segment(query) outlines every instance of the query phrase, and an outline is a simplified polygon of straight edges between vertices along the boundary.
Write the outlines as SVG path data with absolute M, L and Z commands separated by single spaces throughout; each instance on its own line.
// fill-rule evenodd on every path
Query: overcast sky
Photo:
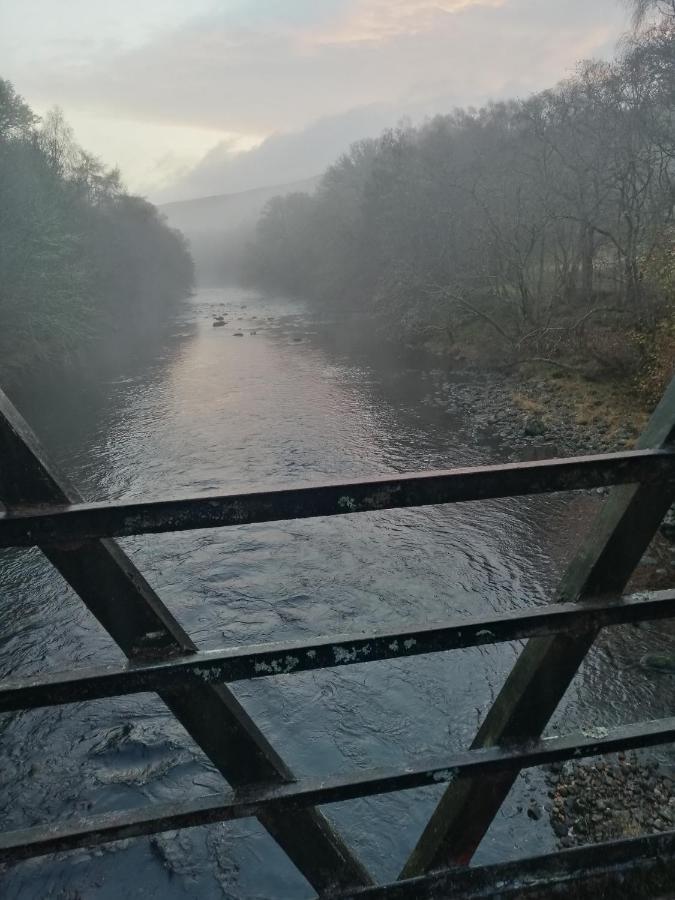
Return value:
M 0 0 L 0 77 L 8 78 L 38 113 L 60 105 L 82 145 L 111 165 L 119 164 L 128 187 L 160 201 L 239 190 L 298 179 L 316 174 L 354 139 L 376 133 L 407 115 L 415 121 L 426 115 L 508 96 L 522 96 L 551 85 L 572 71 L 576 61 L 592 56 L 610 57 L 629 16 L 619 0 L 325 0 Z

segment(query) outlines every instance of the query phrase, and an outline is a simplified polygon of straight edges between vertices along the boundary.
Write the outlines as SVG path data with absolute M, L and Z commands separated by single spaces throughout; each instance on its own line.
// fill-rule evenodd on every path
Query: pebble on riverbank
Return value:
M 562 848 L 629 837 L 670 830 L 675 825 L 675 795 L 673 778 L 660 768 L 657 762 L 640 760 L 636 754 L 619 754 L 611 761 L 600 760 L 590 763 L 567 763 L 550 766 L 548 774 L 551 824 Z

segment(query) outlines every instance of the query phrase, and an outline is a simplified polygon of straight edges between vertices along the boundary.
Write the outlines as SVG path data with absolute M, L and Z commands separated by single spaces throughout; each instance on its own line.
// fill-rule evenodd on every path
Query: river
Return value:
M 182 306 L 166 336 L 114 377 L 102 373 L 64 389 L 50 384 L 20 400 L 49 453 L 88 499 L 131 498 L 268 486 L 495 461 L 507 451 L 477 430 L 465 407 L 453 403 L 453 378 L 436 363 L 398 358 L 349 346 L 298 303 L 227 288 L 200 290 Z M 446 619 L 546 603 L 567 558 L 588 527 L 570 514 L 570 498 L 554 497 L 428 508 L 126 539 L 122 544 L 197 643 L 204 649 Z M 310 775 L 393 765 L 466 747 L 520 649 L 516 643 L 240 683 L 232 689 L 296 773 Z M 3 716 L 0 720 L 3 828 L 17 828 L 89 811 L 96 813 L 222 790 L 222 780 L 156 698 L 142 695 Z M 247 820 L 134 840 L 17 865 L 0 876 L 0 891 L 4 898 L 307 897 L 312 891 L 257 822 Z M 121 660 L 112 642 L 36 549 L 0 555 L 0 629 L 2 672 L 16 675 Z M 634 664 L 645 633 L 621 628 L 614 643 L 601 642 L 572 686 L 554 725 L 612 723 L 669 714 L 669 692 L 659 692 Z M 394 878 L 443 790 L 439 787 L 334 805 L 325 810 L 377 879 Z M 551 849 L 554 845 L 546 814 L 537 822 L 525 814 L 531 796 L 545 801 L 541 774 L 535 771 L 522 775 L 475 857 L 483 862 Z M 228 325 L 214 329 L 213 316 L 224 313 Z

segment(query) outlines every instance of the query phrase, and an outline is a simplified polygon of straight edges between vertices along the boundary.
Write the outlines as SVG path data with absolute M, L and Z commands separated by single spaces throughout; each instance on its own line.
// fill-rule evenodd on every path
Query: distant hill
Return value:
M 298 182 L 267 186 L 235 193 L 210 196 L 160 205 L 159 209 L 166 217 L 170 225 L 184 233 L 190 244 L 196 267 L 198 281 L 203 284 L 221 283 L 236 280 L 238 258 L 243 247 L 248 240 L 264 206 L 272 197 L 297 192 L 313 193 L 321 176 L 316 176 Z

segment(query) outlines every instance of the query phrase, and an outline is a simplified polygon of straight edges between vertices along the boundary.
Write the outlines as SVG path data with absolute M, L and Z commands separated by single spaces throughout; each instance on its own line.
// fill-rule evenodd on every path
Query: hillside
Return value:
M 243 247 L 251 237 L 257 221 L 266 203 L 274 196 L 283 196 L 297 192 L 313 193 L 318 183 L 319 176 L 281 185 L 272 185 L 235 193 L 209 196 L 165 204 L 158 207 L 171 226 L 180 230 L 188 239 L 196 267 L 197 280 L 203 284 L 221 283 L 236 280 L 238 263 Z

